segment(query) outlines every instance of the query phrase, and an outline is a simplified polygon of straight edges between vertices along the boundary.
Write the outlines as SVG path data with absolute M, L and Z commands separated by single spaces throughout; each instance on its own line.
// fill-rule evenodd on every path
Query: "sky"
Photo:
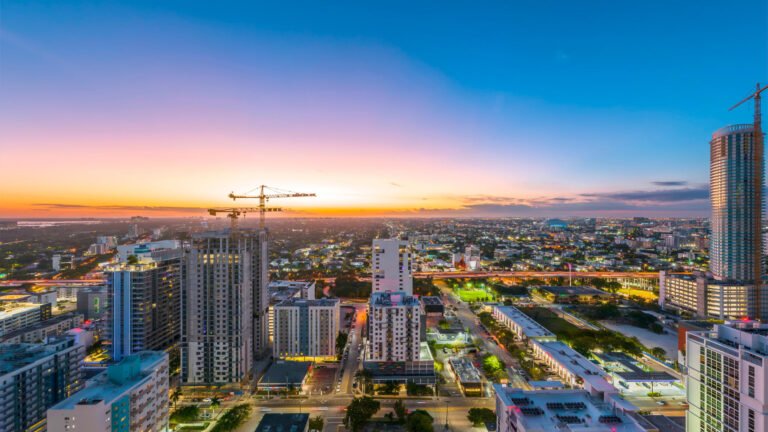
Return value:
M 751 106 L 727 110 L 751 91 L 757 81 L 768 82 L 768 1 L 679 1 L 327 2 L 130 1 L 36 1 L 0 0 L 0 218 L 205 216 L 205 207 L 232 205 L 228 192 L 246 193 L 263 184 L 286 190 L 317 193 L 317 197 L 271 201 L 292 216 L 499 216 L 708 216 L 708 141 L 713 131 L 725 125 L 752 122 Z M 244 199 L 234 205 L 255 205 Z

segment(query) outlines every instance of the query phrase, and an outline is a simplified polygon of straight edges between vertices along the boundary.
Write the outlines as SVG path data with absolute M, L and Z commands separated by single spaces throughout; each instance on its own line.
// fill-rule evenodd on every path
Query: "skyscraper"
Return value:
M 714 133 L 710 145 L 710 197 L 712 209 L 711 225 L 712 233 L 710 252 L 710 268 L 715 279 L 753 282 L 762 275 L 761 256 L 762 252 L 761 223 L 763 204 L 763 185 L 764 167 L 762 155 L 763 151 L 755 145 L 753 125 L 748 124 L 725 126 Z
M 710 197 L 712 208 L 711 226 L 712 232 L 710 251 L 710 268 L 715 279 L 720 280 L 735 281 L 744 285 L 748 308 L 748 316 L 755 318 L 763 318 L 768 311 L 763 305 L 765 301 L 762 288 L 763 263 L 762 256 L 762 227 L 764 168 L 762 145 L 755 138 L 754 125 L 743 124 L 724 127 L 714 133 L 710 146 Z
M 413 295 L 412 265 L 410 249 L 408 242 L 397 239 L 373 239 L 372 267 L 373 292 L 402 291 L 407 295 Z
M 193 236 L 191 246 L 185 257 L 182 278 L 184 286 L 182 293 L 182 381 L 189 384 L 212 384 L 235 383 L 246 378 L 251 370 L 253 359 L 261 355 L 268 346 L 267 260 L 266 232 L 240 230 L 199 233 Z
M 368 309 L 368 332 L 369 350 L 367 359 L 372 361 L 401 362 L 419 360 L 422 323 L 420 305 L 418 299 L 401 292 L 374 292 L 371 296 Z
M 117 361 L 130 354 L 146 350 L 168 350 L 177 346 L 180 336 L 180 272 L 182 251 L 179 247 L 172 249 L 157 249 L 145 254 L 133 255 L 134 259 L 109 266 L 106 270 L 109 296 L 110 301 L 112 352 L 113 359 Z

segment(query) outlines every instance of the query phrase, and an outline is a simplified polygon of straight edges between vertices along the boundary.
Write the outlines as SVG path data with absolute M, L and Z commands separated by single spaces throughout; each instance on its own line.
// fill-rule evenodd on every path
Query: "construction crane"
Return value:
M 763 318 L 762 314 L 764 307 L 764 300 L 761 295 L 762 275 L 762 224 L 762 199 L 754 204 L 758 207 L 755 210 L 759 216 L 753 219 L 753 232 L 757 234 L 755 240 L 756 243 L 753 252 L 754 270 L 754 282 L 756 294 L 755 299 L 756 302 L 754 318 L 762 320 Z M 754 150 L 752 156 L 753 162 L 755 169 L 763 166 L 764 142 L 761 121 L 761 93 L 768 89 L 768 85 L 762 87 L 757 82 L 755 91 L 751 94 L 730 108 L 729 111 L 733 110 L 751 99 L 754 99 L 754 111 L 753 138 Z M 760 172 L 754 176 L 754 190 L 759 192 L 762 198 L 763 185 L 763 178 Z
M 231 229 L 233 232 L 237 230 L 238 226 L 238 220 L 241 215 L 244 217 L 247 213 L 259 212 L 266 211 L 282 211 L 278 208 L 263 209 L 259 208 L 212 208 L 208 209 L 208 213 L 213 216 L 217 216 L 218 213 L 226 213 L 228 218 L 230 219 Z
M 276 189 L 265 185 L 261 185 L 256 189 L 260 190 L 258 195 L 248 195 L 248 193 L 241 195 L 237 195 L 233 192 L 231 192 L 228 197 L 234 200 L 239 199 L 259 199 L 259 207 L 258 207 L 260 215 L 259 224 L 259 229 L 264 229 L 265 225 L 265 213 L 270 212 L 283 211 L 279 208 L 272 208 L 266 207 L 266 203 L 271 199 L 278 198 L 316 197 L 316 193 L 301 193 Z M 271 190 L 277 193 L 265 194 L 265 189 Z

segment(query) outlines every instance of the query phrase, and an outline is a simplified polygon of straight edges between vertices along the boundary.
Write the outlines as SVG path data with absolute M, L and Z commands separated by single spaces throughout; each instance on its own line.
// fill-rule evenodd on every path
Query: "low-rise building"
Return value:
M 600 367 L 561 341 L 541 341 L 533 340 L 530 345 L 535 357 L 547 364 L 556 374 L 564 380 L 566 384 L 572 387 L 582 388 L 597 396 L 618 393 L 617 389 L 607 381 L 607 373 Z
M 42 344 L 0 344 L 0 404 L 2 415 L 0 419 L 0 431 L 46 431 L 46 413 L 47 409 L 70 396 L 84 386 L 80 367 L 85 355 L 85 347 L 79 344 L 72 337 L 61 337 Z M 49 431 L 65 430 L 48 426 Z
M 492 316 L 501 324 L 508 328 L 522 340 L 529 340 L 552 341 L 556 340 L 555 334 L 550 331 L 515 307 L 511 306 L 495 305 L 492 310 Z
M 497 432 L 587 431 L 592 432 L 647 432 L 634 418 L 627 414 L 632 411 L 622 406 L 620 399 L 610 398 L 606 400 L 595 397 L 583 390 L 548 390 L 526 391 L 495 383 L 497 426 Z
M 88 382 L 88 386 L 65 400 L 51 407 L 47 412 L 48 429 L 52 431 L 98 432 L 131 431 L 167 431 L 169 415 L 168 391 L 169 385 L 168 355 L 164 352 L 144 351 L 126 357 L 119 363 L 111 366 Z
M 268 413 L 263 416 L 258 425 L 255 432 L 305 432 L 309 431 L 309 414 L 302 414 Z
M 278 391 L 291 390 L 299 392 L 303 391 L 312 369 L 312 362 L 308 361 L 298 361 L 276 360 L 269 368 L 259 381 L 257 387 L 259 391 Z
M 481 374 L 469 358 L 463 357 L 455 357 L 448 360 L 452 371 L 455 376 L 457 384 L 463 393 L 467 396 L 482 396 L 483 391 L 482 378 Z

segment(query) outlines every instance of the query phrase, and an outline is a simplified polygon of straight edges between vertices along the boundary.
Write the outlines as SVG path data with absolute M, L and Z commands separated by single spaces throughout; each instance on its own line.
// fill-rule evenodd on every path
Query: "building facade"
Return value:
M 88 387 L 74 394 L 67 399 L 50 408 L 47 413 L 48 430 L 53 431 L 110 432 L 124 432 L 137 431 L 158 432 L 168 430 L 169 410 L 168 396 L 169 384 L 168 354 L 157 351 L 146 351 L 127 356 L 119 363 L 111 366 L 105 371 L 90 380 Z
M 412 262 L 410 247 L 408 242 L 397 239 L 374 239 L 372 253 L 372 275 L 373 285 L 372 289 L 374 293 L 391 291 L 392 292 L 401 291 L 408 295 L 413 295 Z
M 6 303 L 0 306 L 0 336 L 34 325 L 51 317 L 51 304 L 21 303 Z
M 46 431 L 46 412 L 50 407 L 72 395 L 84 386 L 80 367 L 85 355 L 85 346 L 78 344 L 72 337 L 61 337 L 44 344 L 0 344 L 0 404 L 3 414 L 0 418 L 0 431 Z M 48 430 L 65 430 L 48 427 Z
M 419 360 L 422 321 L 420 311 L 420 304 L 418 299 L 403 292 L 372 292 L 368 308 L 368 343 L 367 360 L 374 361 L 399 362 Z
M 336 357 L 335 341 L 339 331 L 340 311 L 339 307 L 340 303 L 338 299 L 330 299 L 308 300 L 291 298 L 274 306 L 274 336 L 273 355 L 280 358 L 309 357 L 317 359 L 332 358 Z
M 766 368 L 768 364 L 768 325 L 753 321 L 736 321 L 717 326 L 711 331 L 687 331 L 686 388 L 689 407 L 686 416 L 686 432 L 760 432 L 768 430 L 768 374 Z
M 110 330 L 112 345 L 112 358 L 117 361 L 133 353 L 148 350 L 168 350 L 177 346 L 180 338 L 181 249 L 158 250 L 137 259 L 135 263 L 121 262 L 106 268 L 108 293 L 111 305 Z M 84 295 L 89 292 L 81 292 L 77 296 Z
M 182 382 L 189 384 L 217 384 L 236 383 L 248 377 L 254 360 L 268 349 L 268 317 L 266 232 L 240 230 L 235 232 L 223 231 L 201 233 L 193 236 L 191 247 L 185 256 L 182 274 L 182 341 L 181 345 L 182 365 Z

